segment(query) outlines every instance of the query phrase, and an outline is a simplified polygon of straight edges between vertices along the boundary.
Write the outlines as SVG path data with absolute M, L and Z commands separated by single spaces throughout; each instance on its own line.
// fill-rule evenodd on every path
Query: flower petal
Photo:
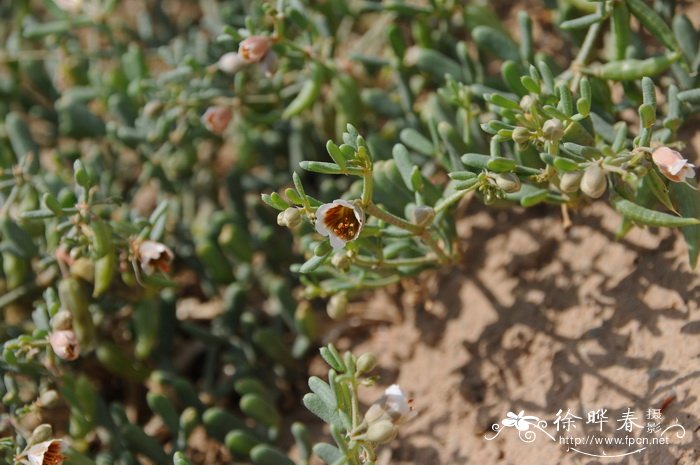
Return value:
M 330 243 L 333 249 L 341 249 L 345 247 L 346 243 L 344 240 L 329 231 L 328 232 L 327 236 L 328 235 L 330 239 Z

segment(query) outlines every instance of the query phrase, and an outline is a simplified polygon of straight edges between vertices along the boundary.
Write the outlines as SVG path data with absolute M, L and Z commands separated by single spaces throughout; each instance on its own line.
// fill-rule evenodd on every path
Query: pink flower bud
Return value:
M 211 132 L 219 135 L 223 133 L 227 127 L 232 117 L 232 111 L 229 107 L 219 106 L 214 106 L 208 108 L 201 118 L 203 125 Z
M 674 182 L 682 182 L 689 178 L 693 178 L 695 174 L 694 166 L 687 161 L 680 153 L 667 147 L 660 147 L 653 152 L 652 157 L 655 164 L 665 177 Z
M 49 335 L 49 342 L 55 354 L 60 358 L 69 361 L 76 360 L 80 354 L 80 346 L 74 331 L 70 330 L 58 330 L 60 331 L 55 331 Z
M 266 36 L 251 36 L 241 42 L 239 46 L 238 54 L 248 63 L 255 63 L 260 62 L 267 53 L 271 45 L 271 39 Z

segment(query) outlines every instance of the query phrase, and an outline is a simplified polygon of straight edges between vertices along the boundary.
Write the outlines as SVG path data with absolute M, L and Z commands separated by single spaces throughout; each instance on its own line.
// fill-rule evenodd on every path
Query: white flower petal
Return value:
M 668 167 L 668 171 L 673 175 L 678 175 L 688 164 L 687 160 L 683 159 L 676 160 L 673 164 Z
M 395 423 L 399 424 L 415 416 L 417 414 L 412 409 L 399 385 L 395 384 L 388 387 L 385 391 L 385 405 L 388 413 L 395 419 Z
M 334 234 L 331 234 L 329 230 L 328 235 L 330 239 L 330 243 L 333 249 L 341 249 L 345 247 L 346 243 L 345 241 Z
M 516 425 L 517 421 L 516 419 L 511 418 L 507 418 L 502 420 L 502 424 L 507 427 L 513 427 Z
M 695 170 L 693 165 L 689 165 L 685 167 L 685 171 L 684 176 L 685 179 L 690 178 L 694 178 L 696 174 Z

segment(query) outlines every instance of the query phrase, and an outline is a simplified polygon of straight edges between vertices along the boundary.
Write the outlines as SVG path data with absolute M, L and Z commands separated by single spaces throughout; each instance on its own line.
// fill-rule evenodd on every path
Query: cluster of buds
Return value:
M 412 406 L 412 399 L 408 399 L 397 383 L 387 387 L 383 395 L 379 400 L 372 404 L 365 414 L 364 418 L 361 424 L 357 429 L 363 433 L 355 436 L 356 438 L 380 444 L 388 443 L 395 438 L 398 432 L 398 426 L 406 422 L 416 416 L 417 412 L 415 412 Z
M 239 44 L 239 48 L 237 52 L 229 52 L 220 57 L 217 65 L 220 70 L 228 74 L 234 74 L 250 64 L 260 63 L 263 70 L 266 75 L 271 75 L 274 71 L 276 67 L 277 58 L 275 53 L 269 50 L 272 44 L 272 39 L 267 36 L 254 35 L 247 38 Z

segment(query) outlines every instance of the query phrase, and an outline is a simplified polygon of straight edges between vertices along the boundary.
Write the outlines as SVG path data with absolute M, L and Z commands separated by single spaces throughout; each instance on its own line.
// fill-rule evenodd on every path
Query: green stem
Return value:
M 449 258 L 425 228 L 418 226 L 403 219 L 384 210 L 371 202 L 366 208 L 366 212 L 373 216 L 395 226 L 406 230 L 421 238 L 435 253 L 437 256 L 439 261 L 443 263 L 449 261 Z
M 408 231 L 416 235 L 420 235 L 422 232 L 422 228 L 386 211 L 375 204 L 370 202 L 365 209 L 368 214 L 395 226 Z
M 355 263 L 361 266 L 376 268 L 395 268 L 409 266 L 418 266 L 435 264 L 436 260 L 436 257 L 418 257 L 410 258 L 390 259 L 376 260 L 368 257 L 358 256 L 354 258 Z
M 446 263 L 450 261 L 450 259 L 431 235 L 429 231 L 426 230 L 422 233 L 421 238 L 436 254 L 440 263 Z
M 363 188 L 361 198 L 361 203 L 364 208 L 369 208 L 372 204 L 373 184 L 373 180 L 372 171 L 368 169 L 363 175 Z
M 593 23 L 589 29 L 580 50 L 577 55 L 570 68 L 575 72 L 570 89 L 575 90 L 578 86 L 579 81 L 581 77 L 579 70 L 580 67 L 586 64 L 589 59 L 603 22 Z
M 472 192 L 478 188 L 479 182 L 473 186 L 465 190 L 462 190 L 455 192 L 447 197 L 436 205 L 435 210 L 436 215 L 438 214 L 460 200 L 466 195 Z

